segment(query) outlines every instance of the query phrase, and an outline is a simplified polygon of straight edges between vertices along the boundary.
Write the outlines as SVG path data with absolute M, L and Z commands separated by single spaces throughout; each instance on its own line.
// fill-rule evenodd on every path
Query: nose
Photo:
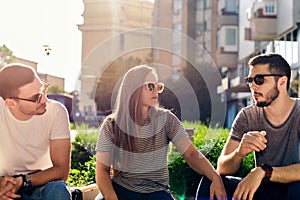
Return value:
M 42 96 L 41 103 L 45 103 L 48 102 L 47 94 L 43 94 Z
M 253 91 L 257 90 L 258 86 L 257 83 L 256 85 L 254 81 L 248 84 L 250 89 L 251 90 L 255 90 Z

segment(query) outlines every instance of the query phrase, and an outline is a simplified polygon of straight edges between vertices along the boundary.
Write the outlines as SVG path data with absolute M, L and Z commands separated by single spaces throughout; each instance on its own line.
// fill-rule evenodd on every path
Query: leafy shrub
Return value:
M 80 127 L 76 127 L 78 133 L 77 134 L 73 143 L 70 175 L 68 179 L 68 184 L 72 187 L 88 185 L 94 183 L 95 183 L 95 171 L 96 165 L 95 154 L 95 150 L 98 134 L 97 130 L 90 129 L 85 125 L 80 125 Z M 176 150 L 175 146 L 172 146 L 168 158 L 169 180 L 171 190 L 178 199 L 184 199 L 185 196 L 195 196 L 197 187 L 202 176 L 190 168 L 179 152 Z M 229 131 L 228 129 L 218 128 L 210 128 L 200 122 L 182 122 L 185 128 L 194 128 L 194 134 L 192 138 L 193 144 L 204 154 L 214 167 L 216 167 L 218 158 L 228 137 Z M 236 175 L 242 177 L 243 177 L 254 167 L 253 154 L 249 154 L 243 161 L 239 170 Z
M 91 156 L 89 161 L 87 161 L 82 165 L 80 162 L 78 168 L 72 168 L 70 171 L 70 173 L 68 179 L 68 185 L 71 187 L 77 187 L 86 186 L 95 183 L 96 156 L 94 155 L 95 156 Z
M 90 129 L 87 124 L 82 124 L 79 126 L 73 126 L 73 128 L 76 128 L 77 132 L 75 139 L 72 143 L 71 162 L 71 168 L 70 173 L 68 179 L 68 185 L 72 187 L 79 186 L 89 185 L 90 184 L 95 183 L 95 170 L 96 166 L 95 153 L 95 148 L 97 140 L 98 135 L 98 131 L 95 129 Z
M 77 133 L 75 137 L 75 141 L 72 142 L 71 164 L 71 169 L 78 169 L 82 168 L 79 166 L 84 166 L 84 163 L 90 160 L 90 156 L 91 158 L 95 153 L 95 148 L 97 140 L 98 134 L 98 130 L 89 128 L 87 124 L 82 124 L 78 126 L 74 126 L 74 128 L 76 128 Z
M 202 176 L 190 168 L 186 162 L 180 154 L 173 146 L 172 150 L 169 155 L 169 159 L 168 163 L 170 184 L 171 189 L 178 199 L 184 199 L 185 196 L 195 196 L 198 185 L 200 180 Z M 193 143 L 211 163 L 216 169 L 218 158 L 221 152 L 229 134 L 229 130 L 221 128 L 210 128 L 204 125 L 199 122 L 195 123 L 183 122 L 184 127 L 189 128 L 194 127 Z M 254 166 L 253 158 L 253 154 L 249 154 L 243 161 L 239 170 L 236 175 L 242 177 L 244 177 Z

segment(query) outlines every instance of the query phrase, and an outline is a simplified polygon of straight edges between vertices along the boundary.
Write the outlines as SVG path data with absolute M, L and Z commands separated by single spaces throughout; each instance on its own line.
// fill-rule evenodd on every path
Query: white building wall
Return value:
M 284 32 L 293 27 L 294 23 L 294 19 L 293 4 L 294 1 L 298 1 L 299 4 L 299 0 L 277 0 L 277 35 L 278 35 Z
M 238 60 L 241 60 L 249 55 L 255 51 L 255 48 L 254 41 L 251 41 L 245 40 L 245 30 L 246 26 L 248 29 L 250 26 L 250 22 L 247 17 L 247 9 L 251 7 L 252 5 L 252 0 L 243 0 L 239 2 L 239 41 L 238 46 L 239 44 L 238 51 Z

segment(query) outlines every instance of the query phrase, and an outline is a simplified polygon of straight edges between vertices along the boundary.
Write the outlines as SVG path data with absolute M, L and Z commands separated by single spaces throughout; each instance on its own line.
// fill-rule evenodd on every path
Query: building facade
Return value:
M 219 86 L 215 88 L 227 104 L 225 127 L 231 127 L 232 122 L 238 111 L 243 107 L 252 103 L 251 94 L 243 79 L 248 75 L 248 68 L 247 64 L 250 57 L 262 53 L 271 51 L 282 54 L 293 68 L 290 95 L 299 97 L 299 66 L 300 46 L 299 39 L 300 3 L 296 0 L 245 0 L 241 1 L 235 0 L 156 0 L 154 4 L 146 1 L 138 0 L 127 1 L 123 0 L 83 0 L 85 7 L 83 15 L 84 23 L 78 27 L 82 32 L 82 57 L 83 63 L 81 77 L 81 109 L 88 113 L 94 113 L 96 109 L 93 93 L 95 84 L 99 75 L 85 62 L 95 50 L 115 34 L 114 50 L 108 49 L 111 51 L 125 49 L 131 45 L 127 42 L 131 36 L 126 35 L 126 31 L 141 27 L 155 27 L 168 29 L 184 34 L 202 46 L 216 65 L 223 79 Z M 166 40 L 158 35 L 154 36 L 145 32 L 144 36 L 149 38 L 149 43 L 165 43 L 163 44 L 173 51 L 165 51 L 154 49 L 150 50 L 154 62 L 169 66 L 179 72 L 188 65 L 187 60 L 177 55 L 184 54 L 194 59 L 199 63 L 206 59 L 200 51 L 191 52 L 181 40 L 175 37 Z M 141 57 L 146 57 L 149 52 L 132 52 L 136 55 L 141 53 Z M 111 60 L 105 60 L 104 65 Z
M 150 53 L 150 50 L 140 50 L 133 52 L 126 52 L 126 49 L 130 49 L 134 43 L 128 42 L 135 38 L 137 42 L 142 41 L 148 44 L 144 44 L 148 47 L 151 42 L 151 34 L 145 32 L 135 35 L 127 32 L 127 31 L 144 27 L 151 27 L 152 23 L 152 15 L 153 3 L 143 0 L 133 0 L 129 1 L 125 0 L 83 0 L 84 6 L 84 11 L 82 15 L 84 20 L 84 24 L 77 26 L 82 33 L 82 66 L 81 73 L 80 110 L 87 116 L 91 116 L 95 115 L 97 110 L 95 102 L 95 93 L 98 82 L 102 76 L 104 69 L 120 57 L 129 57 L 133 55 L 144 61 Z M 115 76 L 112 69 L 110 73 L 106 73 L 105 78 L 108 79 L 112 76 Z M 105 46 L 109 42 L 110 44 L 106 49 Z
M 253 102 L 250 93 L 245 92 L 246 85 L 243 79 L 248 75 L 248 60 L 252 57 L 259 54 L 269 52 L 273 52 L 281 54 L 288 62 L 291 66 L 292 70 L 291 85 L 289 93 L 294 97 L 299 97 L 299 55 L 300 40 L 299 36 L 300 8 L 300 2 L 295 0 L 256 0 L 254 1 L 249 0 L 245 1 L 240 1 L 239 8 L 239 35 L 238 62 L 235 70 L 230 73 L 228 77 L 229 79 L 227 87 L 227 91 L 236 91 L 230 94 L 228 99 L 232 102 L 231 106 L 232 110 L 230 110 L 230 105 L 227 112 L 231 115 L 229 121 L 231 123 L 236 113 L 240 108 Z
M 227 103 L 225 127 L 230 127 L 238 111 L 243 107 L 252 103 L 252 98 L 249 89 L 246 85 L 244 79 L 248 74 L 248 61 L 251 57 L 261 53 L 270 52 L 280 53 L 288 61 L 292 68 L 292 77 L 290 95 L 299 97 L 299 49 L 300 45 L 299 41 L 300 2 L 293 0 L 242 0 L 244 1 L 233 0 L 156 0 L 154 10 L 154 25 L 167 28 L 184 33 L 202 45 L 209 54 L 216 64 L 223 78 L 222 83 L 216 90 L 223 96 Z M 185 66 L 182 62 L 175 62 L 171 55 L 162 53 L 156 58 L 162 62 L 166 62 L 171 65 Z M 173 41 L 170 45 L 176 47 L 178 51 L 184 51 L 184 47 L 180 46 L 180 41 Z M 204 58 L 196 53 L 195 57 L 200 60 Z
M 49 74 L 39 73 L 37 69 L 38 69 L 38 63 L 21 58 L 15 57 L 14 62 L 23 64 L 31 67 L 34 68 L 41 80 L 46 82 L 50 84 L 51 85 L 57 85 L 59 88 L 64 89 L 65 83 L 65 79 L 60 77 L 54 76 Z
M 154 54 L 157 61 L 173 67 L 179 71 L 182 72 L 185 67 L 189 65 L 191 59 L 195 65 L 199 65 L 203 68 L 207 65 L 212 67 L 217 66 L 218 70 L 217 73 L 223 72 L 222 76 L 226 77 L 231 72 L 235 71 L 238 61 L 238 25 L 239 21 L 238 8 L 238 0 L 227 1 L 223 0 L 156 0 L 154 8 L 154 26 L 171 29 L 176 32 L 180 32 L 184 34 L 204 49 L 204 52 L 201 48 L 194 51 L 192 50 L 182 41 L 174 36 L 169 45 L 173 48 L 173 53 L 159 52 Z M 216 86 L 210 94 L 217 91 L 221 97 L 217 95 L 211 97 L 211 102 L 215 98 L 224 100 L 220 104 L 226 104 L 226 95 L 224 87 L 221 85 L 223 81 L 225 85 L 230 79 L 228 78 L 224 78 L 224 80 L 219 82 L 219 87 Z M 187 58 L 178 58 L 178 54 L 183 52 L 186 52 Z M 205 78 L 210 79 L 214 79 L 214 76 L 206 77 Z M 209 81 L 205 81 L 207 86 L 211 84 Z M 222 108 L 218 110 L 225 112 Z M 200 76 L 207 76 L 205 73 Z M 207 110 L 203 109 L 205 113 Z M 211 106 L 210 104 L 205 107 Z

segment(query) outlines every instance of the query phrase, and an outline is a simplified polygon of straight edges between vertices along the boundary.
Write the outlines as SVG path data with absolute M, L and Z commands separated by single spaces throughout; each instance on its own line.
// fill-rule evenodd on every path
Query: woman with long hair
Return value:
M 226 199 L 226 193 L 220 176 L 206 158 L 195 148 L 180 121 L 176 116 L 169 111 L 158 106 L 158 94 L 163 92 L 164 87 L 163 83 L 158 83 L 158 77 L 155 69 L 146 65 L 139 65 L 127 71 L 123 78 L 119 88 L 114 109 L 111 115 L 105 119 L 100 128 L 100 132 L 96 148 L 96 182 L 105 200 L 153 200 L 170 200 L 174 199 L 170 193 L 168 185 L 167 155 L 170 141 L 174 144 L 181 153 L 189 165 L 197 172 L 204 175 L 212 181 L 211 188 L 211 197 L 215 196 L 219 199 Z

